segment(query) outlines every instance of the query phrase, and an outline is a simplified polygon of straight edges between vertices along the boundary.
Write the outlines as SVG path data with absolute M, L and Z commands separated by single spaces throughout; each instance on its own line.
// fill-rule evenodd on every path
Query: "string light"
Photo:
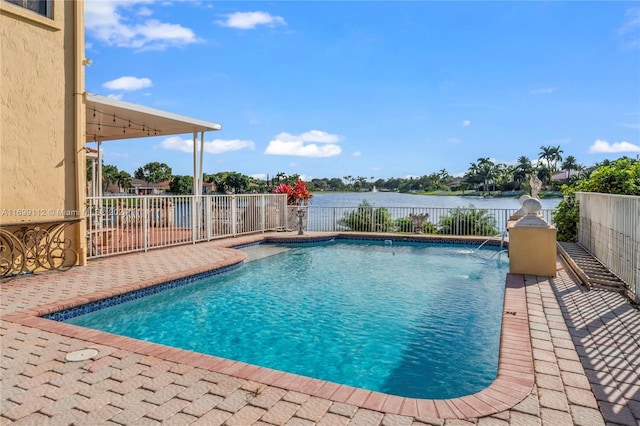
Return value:
M 129 119 L 121 117 L 114 113 L 112 114 L 107 113 L 108 115 L 112 115 L 112 122 L 115 123 L 119 120 L 127 122 L 127 126 L 123 126 L 123 133 L 126 133 L 126 127 L 127 127 L 133 130 L 141 130 L 142 133 L 146 132 L 149 137 L 152 131 L 155 137 L 162 132 L 155 128 L 145 125 L 147 124 L 133 122 Z M 102 127 L 109 128 L 120 128 L 121 125 L 115 124 L 111 125 L 99 122 L 95 123 L 86 123 L 89 125 L 97 125 L 100 132 Z M 105 113 L 94 108 L 92 114 L 94 118 L 97 116 L 97 113 L 101 114 L 105 114 Z

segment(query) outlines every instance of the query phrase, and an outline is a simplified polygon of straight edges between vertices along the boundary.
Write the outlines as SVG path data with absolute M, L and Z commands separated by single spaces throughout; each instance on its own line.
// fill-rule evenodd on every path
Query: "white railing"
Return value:
M 606 267 L 629 285 L 636 298 L 640 297 L 640 196 L 632 196 L 577 192 L 576 199 L 579 203 L 580 217 L 578 227 L 578 242 L 601 261 Z
M 288 229 L 298 230 L 299 219 L 296 214 L 300 207 L 286 205 L 286 196 L 279 194 L 262 195 L 207 195 L 199 197 L 189 196 L 155 196 L 87 197 L 87 220 L 88 258 L 94 258 L 180 244 L 193 243 L 257 232 Z M 310 207 L 304 207 L 304 230 L 333 232 L 342 231 L 411 233 L 416 231 L 415 217 L 424 217 L 420 231 L 426 233 L 485 236 L 490 237 L 505 231 L 508 219 L 517 209 L 432 208 L 386 207 Z M 550 223 L 551 210 L 542 210 L 543 217 Z
M 278 194 L 256 195 L 243 195 L 163 196 L 87 197 L 87 258 L 93 258 L 182 244 L 191 243 L 244 234 L 281 229 L 286 226 L 286 195 Z
M 354 230 L 366 232 L 414 232 L 411 216 L 425 215 L 426 224 L 422 232 L 467 235 L 491 236 L 506 230 L 509 218 L 517 209 L 442 208 L 383 207 L 319 207 L 309 206 L 307 230 L 312 231 L 345 231 Z M 551 223 L 551 209 L 546 209 L 541 212 L 547 222 Z

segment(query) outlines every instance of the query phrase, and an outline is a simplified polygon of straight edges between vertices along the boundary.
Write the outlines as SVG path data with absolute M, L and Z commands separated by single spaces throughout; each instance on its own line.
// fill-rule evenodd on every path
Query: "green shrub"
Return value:
M 410 217 L 404 217 L 396 220 L 394 227 L 396 232 L 405 232 L 414 233 L 413 222 Z M 426 234 L 437 234 L 437 227 L 433 224 L 427 221 L 424 221 L 422 232 Z
M 385 208 L 377 208 L 370 204 L 365 200 L 359 205 L 355 211 L 348 212 L 337 223 L 351 231 L 370 232 L 387 232 L 391 230 L 393 223 L 390 212 Z
M 557 240 L 562 241 L 573 242 L 577 240 L 577 224 L 579 220 L 579 204 L 575 198 L 575 192 L 592 192 L 627 195 L 640 195 L 640 161 L 625 157 L 612 161 L 606 161 L 598 166 L 588 177 L 577 180 L 570 185 L 563 185 L 561 191 L 564 197 L 552 214 L 552 222 L 556 226 Z
M 552 221 L 556 227 L 556 238 L 558 241 L 573 242 L 577 241 L 577 224 L 579 220 L 579 204 L 572 191 L 561 201 L 552 213 Z
M 413 232 L 413 225 L 412 220 L 408 217 L 404 217 L 397 219 L 394 226 L 396 232 Z
M 450 214 L 441 218 L 438 224 L 438 232 L 441 234 L 456 235 L 479 235 L 484 236 L 495 235 L 498 233 L 496 219 L 484 209 L 477 209 L 472 205 L 467 208 L 457 208 L 452 210 Z

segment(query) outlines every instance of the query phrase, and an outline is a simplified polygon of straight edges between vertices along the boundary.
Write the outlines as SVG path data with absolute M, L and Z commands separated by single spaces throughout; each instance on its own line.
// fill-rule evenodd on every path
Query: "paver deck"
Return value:
M 506 285 L 508 309 L 525 315 L 504 315 L 500 373 L 496 382 L 476 397 L 454 401 L 405 399 L 293 375 L 41 319 L 34 314 L 98 294 L 104 296 L 241 261 L 245 255 L 227 247 L 262 240 L 263 234 L 100 259 L 63 273 L 49 273 L 18 278 L 1 284 L 0 424 L 55 425 L 132 424 L 273 425 L 551 425 L 640 425 L 640 312 L 619 294 L 599 291 L 586 291 L 559 260 L 557 277 L 511 276 Z M 77 362 L 64 361 L 67 353 L 86 348 L 98 348 L 99 354 L 91 360 Z

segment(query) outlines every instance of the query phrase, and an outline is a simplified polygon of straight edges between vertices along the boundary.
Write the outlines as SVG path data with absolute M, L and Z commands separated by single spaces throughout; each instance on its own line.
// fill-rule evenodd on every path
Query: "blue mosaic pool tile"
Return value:
M 229 266 L 208 271 L 187 277 L 177 279 L 149 287 L 118 295 L 94 302 L 43 315 L 42 318 L 58 321 L 64 321 L 81 315 L 100 310 L 151 295 L 186 285 L 194 282 L 198 280 L 225 273 L 238 268 L 243 264 L 240 262 Z
M 267 243 L 276 244 L 289 244 L 293 245 L 319 243 L 330 242 L 335 240 L 340 237 L 334 236 L 329 237 L 325 237 L 305 238 L 287 238 L 267 239 Z

